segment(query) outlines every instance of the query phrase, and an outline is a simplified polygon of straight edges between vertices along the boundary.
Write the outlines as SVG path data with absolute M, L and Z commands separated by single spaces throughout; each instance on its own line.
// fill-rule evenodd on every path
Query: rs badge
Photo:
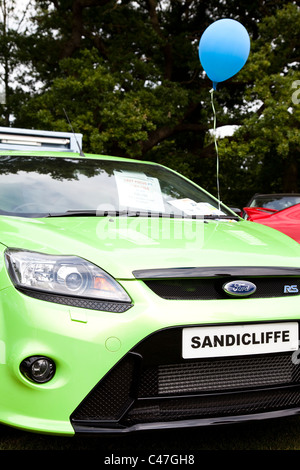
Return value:
M 284 293 L 298 293 L 299 291 L 298 286 L 296 285 L 285 285 L 284 288 Z

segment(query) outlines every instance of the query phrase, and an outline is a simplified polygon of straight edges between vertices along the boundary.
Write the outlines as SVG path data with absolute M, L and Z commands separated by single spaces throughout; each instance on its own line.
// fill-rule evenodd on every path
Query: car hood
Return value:
M 254 222 L 241 221 L 209 221 L 184 219 L 107 217 L 72 217 L 33 219 L 2 216 L 0 220 L 0 241 L 4 246 L 47 253 L 79 256 L 97 265 L 118 279 L 134 279 L 133 271 L 141 269 L 213 266 L 279 266 L 300 267 L 300 244 L 278 231 Z

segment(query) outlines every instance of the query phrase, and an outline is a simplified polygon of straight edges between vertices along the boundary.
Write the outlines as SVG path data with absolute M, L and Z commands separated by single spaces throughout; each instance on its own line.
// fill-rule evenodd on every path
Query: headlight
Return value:
M 14 284 L 17 288 L 44 292 L 59 295 L 63 295 L 98 300 L 124 302 L 130 302 L 131 300 L 125 290 L 108 274 L 98 267 L 79 257 L 73 256 L 57 256 L 15 249 L 8 249 L 5 253 L 6 262 L 9 274 Z

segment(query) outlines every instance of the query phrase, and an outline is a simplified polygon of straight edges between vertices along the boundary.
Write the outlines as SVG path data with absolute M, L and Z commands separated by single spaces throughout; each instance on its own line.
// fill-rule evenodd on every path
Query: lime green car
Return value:
M 298 243 L 278 231 L 240 218 L 204 190 L 177 173 L 157 164 L 106 156 L 86 155 L 69 146 L 72 135 L 63 140 L 60 133 L 40 135 L 27 131 L 7 130 L 0 128 L 0 384 L 0 423 L 31 431 L 61 435 L 104 433 L 114 434 L 142 430 L 228 423 L 294 414 L 300 411 L 299 327 L 300 247 Z

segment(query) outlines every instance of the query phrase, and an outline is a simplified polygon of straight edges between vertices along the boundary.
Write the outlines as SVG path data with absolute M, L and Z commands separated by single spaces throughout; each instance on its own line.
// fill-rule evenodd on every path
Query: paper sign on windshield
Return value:
M 164 212 L 164 205 L 160 185 L 157 178 L 149 177 L 142 173 L 130 172 L 114 171 L 118 191 L 120 207 L 131 208 L 147 211 Z
M 183 212 L 188 215 L 224 215 L 224 213 L 210 204 L 209 203 L 201 202 L 197 203 L 191 199 L 187 198 L 183 198 L 185 199 L 180 199 L 171 201 L 167 201 L 172 205 Z

